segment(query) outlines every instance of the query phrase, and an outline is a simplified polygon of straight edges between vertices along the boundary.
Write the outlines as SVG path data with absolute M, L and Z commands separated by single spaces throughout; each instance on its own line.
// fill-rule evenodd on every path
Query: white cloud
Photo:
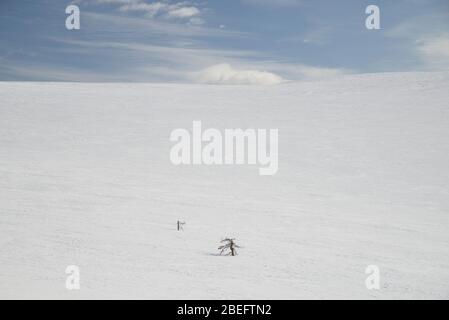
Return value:
M 167 13 L 169 17 L 178 18 L 190 18 L 196 16 L 198 16 L 200 14 L 200 10 L 198 8 L 194 7 L 182 7 L 178 8 L 173 8 L 167 11 L 169 12 Z
M 148 16 L 152 17 L 161 12 L 162 11 L 166 10 L 167 5 L 165 3 L 157 2 L 148 4 L 148 3 L 134 1 L 122 5 L 119 7 L 119 11 L 125 11 L 123 12 L 132 11 L 141 11 L 145 12 Z
M 160 1 L 148 3 L 144 0 L 93 0 L 92 2 L 96 4 L 105 4 L 116 5 L 118 10 L 122 12 L 141 12 L 147 17 L 152 18 L 158 16 L 164 17 L 170 19 L 175 19 L 186 20 L 190 23 L 196 25 L 205 23 L 199 16 L 201 15 L 201 10 L 197 7 L 192 5 L 190 2 L 186 1 L 172 3 L 168 1 Z
M 241 70 L 235 69 L 228 64 L 223 63 L 221 64 L 214 65 L 198 72 L 192 73 L 192 79 L 196 82 L 202 83 L 217 84 L 246 85 L 273 85 L 278 84 L 284 81 L 280 76 L 266 71 L 250 70 Z

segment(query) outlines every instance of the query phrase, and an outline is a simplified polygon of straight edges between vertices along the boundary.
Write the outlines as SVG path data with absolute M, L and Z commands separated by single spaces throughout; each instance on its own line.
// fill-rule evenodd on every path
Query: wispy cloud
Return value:
M 187 38 L 210 37 L 216 37 L 220 38 L 227 37 L 248 37 L 249 35 L 245 32 L 226 29 L 215 28 L 208 26 L 178 24 L 166 19 L 148 19 L 144 17 L 133 17 L 117 13 L 101 13 L 83 10 L 83 19 L 84 25 L 88 25 L 91 30 L 90 34 L 95 35 L 97 30 L 102 30 L 107 26 L 111 33 L 118 31 L 121 32 L 129 32 L 138 35 L 165 35 L 167 40 L 177 39 L 179 37 Z
M 423 15 L 409 19 L 403 21 L 387 32 L 387 36 L 394 38 L 401 39 L 408 48 L 419 58 L 417 68 L 428 70 L 449 70 L 449 35 L 448 28 L 449 14 L 444 12 L 431 15 Z
M 158 18 L 176 20 L 197 25 L 205 23 L 202 17 L 202 9 L 200 6 L 196 5 L 189 1 L 174 2 L 167 0 L 152 2 L 148 2 L 144 0 L 85 0 L 86 3 L 100 5 L 111 5 L 115 7 L 118 12 L 135 12 L 142 13 L 145 18 Z
M 156 45 L 133 42 L 73 40 L 62 38 L 48 38 L 54 45 L 55 50 L 60 50 L 65 54 L 91 57 L 98 56 L 115 67 L 108 69 L 98 70 L 94 73 L 88 68 L 79 67 L 74 68 L 52 65 L 47 71 L 44 64 L 30 63 L 26 65 L 17 66 L 11 65 L 9 72 L 31 79 L 38 79 L 40 74 L 42 79 L 56 81 L 132 81 L 136 82 L 157 81 L 191 82 L 225 84 L 277 84 L 287 80 L 311 80 L 332 78 L 350 72 L 350 70 L 318 67 L 292 63 L 284 63 L 271 60 L 267 56 L 256 51 L 246 50 L 230 50 L 200 47 L 189 47 L 172 45 Z
M 103 75 L 104 81 L 116 81 L 116 79 L 121 77 L 124 81 L 134 76 L 137 81 L 172 81 L 183 82 L 192 80 L 191 73 L 195 71 L 217 63 L 221 61 L 229 61 L 233 63 L 245 64 L 260 55 L 255 51 L 235 50 L 228 50 L 191 46 L 187 47 L 183 43 L 180 47 L 173 43 L 169 45 L 156 45 L 137 42 L 131 42 L 76 40 L 70 40 L 62 38 L 50 38 L 55 44 L 55 48 L 63 48 L 64 52 L 70 54 L 70 49 L 79 56 L 101 56 L 104 60 L 114 64 L 114 69 L 106 70 L 98 73 Z
M 442 68 L 449 69 L 449 34 L 447 35 L 442 35 L 437 37 L 433 37 L 428 39 L 424 39 L 417 41 L 417 50 L 428 65 L 437 68 Z

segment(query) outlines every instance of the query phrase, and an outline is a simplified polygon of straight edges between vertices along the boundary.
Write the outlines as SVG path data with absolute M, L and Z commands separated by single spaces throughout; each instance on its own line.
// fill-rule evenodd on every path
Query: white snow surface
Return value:
M 329 299 L 449 299 L 449 73 L 386 73 L 343 76 L 334 80 L 283 84 L 276 86 L 222 86 L 191 84 L 124 84 L 1 82 L 0 87 L 0 298 L 113 299 Z M 204 128 L 279 128 L 279 172 L 273 176 L 259 176 L 257 166 L 238 165 L 230 166 L 174 166 L 169 159 L 171 130 L 178 128 L 191 129 L 193 120 L 201 120 Z M 241 248 L 237 257 L 219 256 L 217 248 L 224 237 L 234 237 Z M 65 269 L 69 265 L 80 266 L 81 290 L 67 290 Z M 367 265 L 377 265 L 380 270 L 380 290 L 368 290 L 365 285 Z M 186 221 L 183 231 L 176 231 L 176 220 Z

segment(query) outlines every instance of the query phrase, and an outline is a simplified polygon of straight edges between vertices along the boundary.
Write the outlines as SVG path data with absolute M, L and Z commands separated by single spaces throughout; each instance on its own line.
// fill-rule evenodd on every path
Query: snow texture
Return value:
M 445 73 L 393 73 L 342 76 L 335 80 L 283 84 L 268 87 L 184 84 L 0 83 L 0 298 L 52 298 L 63 299 L 98 298 L 209 299 L 315 299 L 331 298 L 356 299 L 449 299 L 449 75 Z M 279 172 L 273 176 L 259 176 L 255 166 L 173 166 L 169 159 L 170 133 L 175 128 L 191 128 L 192 120 L 201 120 L 205 128 L 279 128 Z M 80 266 L 81 290 L 67 290 L 65 269 L 69 265 Z M 219 256 L 217 248 L 224 237 L 234 238 L 241 247 L 235 257 Z M 365 285 L 367 265 L 377 265 L 380 270 L 380 290 L 368 290 Z M 181 232 L 176 230 L 177 220 L 186 222 Z

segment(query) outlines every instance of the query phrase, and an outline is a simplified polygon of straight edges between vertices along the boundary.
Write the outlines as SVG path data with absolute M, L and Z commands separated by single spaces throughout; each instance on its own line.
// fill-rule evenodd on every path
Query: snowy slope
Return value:
M 243 298 L 306 299 L 329 298 L 438 298 L 449 298 L 449 75 L 442 73 L 358 74 L 320 82 L 289 83 L 271 87 L 155 84 L 0 83 L 0 298 L 173 298 Z M 260 176 L 255 166 L 173 166 L 169 160 L 170 132 L 179 127 L 191 130 L 192 120 L 201 120 L 206 128 L 279 128 L 279 172 L 273 176 Z M 217 256 L 219 241 L 226 236 L 235 237 L 242 248 L 237 257 Z M 81 290 L 65 289 L 66 265 L 79 265 L 81 272 Z M 367 265 L 379 265 L 381 276 L 381 290 L 368 290 L 365 285 Z M 187 221 L 183 232 L 176 232 L 177 219 Z

